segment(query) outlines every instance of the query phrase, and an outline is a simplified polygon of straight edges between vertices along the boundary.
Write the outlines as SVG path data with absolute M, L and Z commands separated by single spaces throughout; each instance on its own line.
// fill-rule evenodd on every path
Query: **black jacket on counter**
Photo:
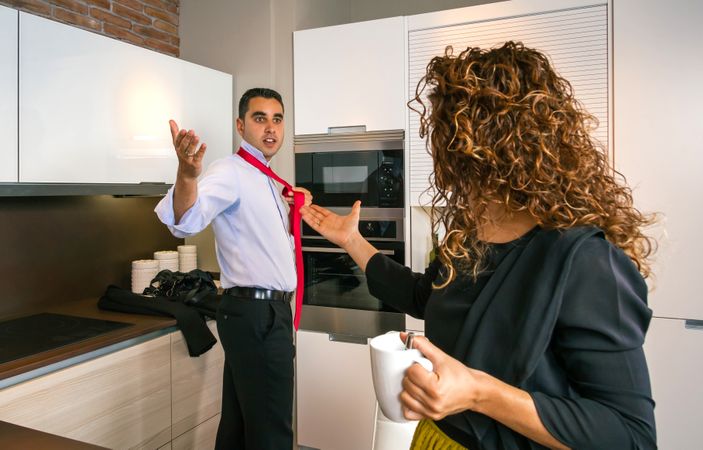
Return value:
M 435 260 L 423 274 L 415 273 L 379 253 L 369 260 L 366 270 L 369 288 L 372 294 L 396 308 L 425 321 L 425 335 L 446 353 L 470 367 L 483 371 L 503 381 L 526 391 L 532 396 L 542 423 L 555 438 L 574 449 L 648 449 L 656 447 L 655 424 L 648 371 L 642 347 L 652 313 L 646 304 L 647 286 L 630 258 L 606 240 L 602 230 L 584 227 L 561 231 L 537 228 L 509 244 L 496 244 L 489 258 L 489 270 L 476 279 L 462 274 L 443 289 L 432 289 L 432 282 L 441 280 L 443 272 Z M 451 438 L 472 450 L 489 449 L 540 449 L 544 447 L 485 415 L 467 411 L 442 418 L 437 424 Z
M 107 289 L 104 295 L 98 300 L 98 306 L 102 309 L 121 312 L 174 317 L 178 326 L 182 332 L 187 345 L 190 356 L 198 356 L 208 351 L 217 341 L 205 322 L 204 316 L 215 318 L 220 296 L 211 294 L 202 299 L 195 305 L 187 305 L 179 301 L 175 301 L 167 297 L 146 297 L 132 292 L 126 289 L 111 285 Z

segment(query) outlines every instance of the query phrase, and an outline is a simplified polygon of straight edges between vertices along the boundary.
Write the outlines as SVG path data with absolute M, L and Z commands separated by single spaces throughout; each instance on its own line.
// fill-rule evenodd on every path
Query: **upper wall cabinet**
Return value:
M 172 146 L 168 120 L 173 117 L 180 126 L 195 130 L 208 145 L 205 164 L 218 157 L 230 154 L 232 147 L 232 76 L 80 29 L 20 12 L 20 52 L 19 62 L 20 84 L 19 132 L 20 142 L 19 181 L 37 183 L 105 183 L 174 182 L 178 162 Z
M 703 156 L 701 145 L 703 91 L 698 87 L 703 76 L 703 63 L 699 44 L 703 39 L 703 29 L 700 25 L 703 14 L 703 2 L 692 2 L 682 9 L 654 0 L 616 0 L 613 9 L 613 46 L 615 51 L 614 84 L 614 121 L 616 128 L 614 144 L 616 168 L 624 175 L 632 188 L 635 204 L 641 211 L 659 213 L 657 225 L 646 232 L 658 240 L 658 249 L 654 256 L 654 276 L 651 280 L 650 304 L 656 316 L 671 318 L 703 319 L 703 304 L 698 286 L 703 248 L 700 231 L 703 227 L 703 213 L 697 205 L 702 192 Z
M 0 182 L 18 182 L 17 163 L 17 59 L 18 14 L 16 10 L 0 6 L 0 61 L 3 61 L 0 65 L 0 135 L 4 143 L 0 146 Z
M 404 17 L 384 19 L 294 32 L 295 135 L 326 133 L 330 127 L 365 125 L 367 131 L 397 129 L 405 129 L 406 118 L 404 69 L 405 59 L 405 32 Z
M 548 55 L 557 71 L 571 83 L 576 97 L 590 113 L 598 119 L 598 127 L 592 134 L 606 148 L 609 144 L 609 45 L 607 0 L 564 0 L 557 2 L 538 0 L 516 0 L 408 17 L 408 99 L 414 99 L 418 83 L 425 74 L 426 66 L 434 56 L 443 55 L 447 46 L 451 45 L 455 55 L 469 47 L 492 48 L 510 40 L 523 42 L 525 46 L 537 49 Z M 409 117 L 409 133 L 410 162 L 409 181 L 411 206 L 428 205 L 433 193 L 427 190 L 433 165 L 424 141 L 419 135 L 420 116 L 411 110 Z M 427 88 L 419 98 L 426 104 Z

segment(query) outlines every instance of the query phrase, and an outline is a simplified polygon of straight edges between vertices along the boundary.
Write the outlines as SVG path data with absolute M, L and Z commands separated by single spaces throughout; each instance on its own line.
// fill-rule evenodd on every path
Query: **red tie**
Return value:
M 302 253 L 301 238 L 301 219 L 300 208 L 304 205 L 305 199 L 305 195 L 301 192 L 294 191 L 291 185 L 277 175 L 267 166 L 254 156 L 247 152 L 244 148 L 240 147 L 237 154 L 249 163 L 271 178 L 277 181 L 284 186 L 283 195 L 285 196 L 292 192 L 294 197 L 294 203 L 290 209 L 289 214 L 289 224 L 291 228 L 291 233 L 294 236 L 295 246 L 297 281 L 296 296 L 296 311 L 294 321 L 294 326 L 296 331 L 298 330 L 302 308 L 302 303 L 304 288 L 304 277 Z

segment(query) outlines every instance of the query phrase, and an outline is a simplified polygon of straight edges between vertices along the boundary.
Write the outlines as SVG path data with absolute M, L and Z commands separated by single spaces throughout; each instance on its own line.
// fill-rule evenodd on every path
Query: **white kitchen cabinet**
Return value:
M 223 368 L 224 364 L 224 352 L 219 342 L 206 353 L 196 358 L 189 356 L 186 343 L 181 332 L 177 331 L 172 334 L 171 345 L 172 420 L 172 433 L 174 438 L 183 434 L 216 416 L 218 417 L 221 409 Z M 210 320 L 207 325 L 217 338 L 216 321 Z M 191 438 L 196 435 L 191 434 Z
M 650 304 L 656 316 L 675 318 L 703 319 L 703 304 L 697 281 L 700 277 L 700 260 L 703 249 L 700 233 L 703 228 L 703 212 L 699 207 L 703 169 L 703 154 L 700 140 L 703 124 L 700 106 L 703 101 L 703 91 L 698 86 L 703 76 L 703 60 L 700 56 L 699 44 L 703 39 L 703 2 L 692 2 L 677 7 L 654 0 L 614 0 L 613 15 L 615 63 L 614 70 L 614 120 L 616 127 L 614 146 L 616 168 L 624 174 L 633 190 L 635 203 L 641 211 L 660 213 L 659 223 L 647 233 L 658 239 L 659 247 L 655 254 L 654 277 L 649 281 L 653 289 L 650 296 Z
M 18 11 L 4 6 L 0 6 L 0 60 L 3 64 L 0 64 L 0 134 L 4 143 L 0 147 L 0 182 L 18 182 L 17 161 L 18 144 L 17 137 L 17 92 L 18 88 L 17 73 Z
M 332 341 L 327 333 L 298 331 L 296 342 L 296 369 L 297 437 L 298 445 L 323 450 L 360 450 L 371 449 L 374 429 L 376 400 L 372 380 L 369 347 L 367 343 L 360 344 L 337 341 Z
M 208 145 L 205 166 L 214 159 L 232 153 L 232 79 L 230 75 L 70 26 L 21 12 L 20 16 L 19 65 L 20 81 L 19 102 L 20 138 L 19 182 L 106 183 L 174 182 L 177 160 L 172 147 L 167 119 L 174 118 L 180 126 L 194 129 Z
M 385 19 L 299 31 L 294 33 L 295 135 L 327 133 L 329 127 L 365 125 L 367 131 L 398 129 L 406 129 L 405 80 L 405 27 L 403 16 Z
M 683 320 L 658 318 L 652 320 L 646 339 L 645 348 L 652 384 L 653 397 L 656 403 L 655 412 L 657 427 L 658 447 L 663 450 L 696 448 L 701 439 L 703 392 L 699 377 L 703 370 L 703 359 L 700 354 L 703 347 L 703 322 L 691 323 Z
M 170 335 L 165 335 L 125 349 L 48 374 L 5 389 L 0 390 L 0 420 L 109 448 L 158 448 L 171 441 L 171 384 L 170 363 Z

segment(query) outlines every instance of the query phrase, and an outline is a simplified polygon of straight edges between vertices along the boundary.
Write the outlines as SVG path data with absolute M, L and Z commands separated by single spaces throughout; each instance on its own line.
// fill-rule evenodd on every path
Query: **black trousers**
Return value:
M 236 297 L 224 295 L 217 313 L 217 328 L 225 354 L 221 418 L 217 434 L 216 450 L 289 450 L 293 448 L 292 411 L 293 400 L 294 350 L 292 338 L 292 315 L 289 303 Z

